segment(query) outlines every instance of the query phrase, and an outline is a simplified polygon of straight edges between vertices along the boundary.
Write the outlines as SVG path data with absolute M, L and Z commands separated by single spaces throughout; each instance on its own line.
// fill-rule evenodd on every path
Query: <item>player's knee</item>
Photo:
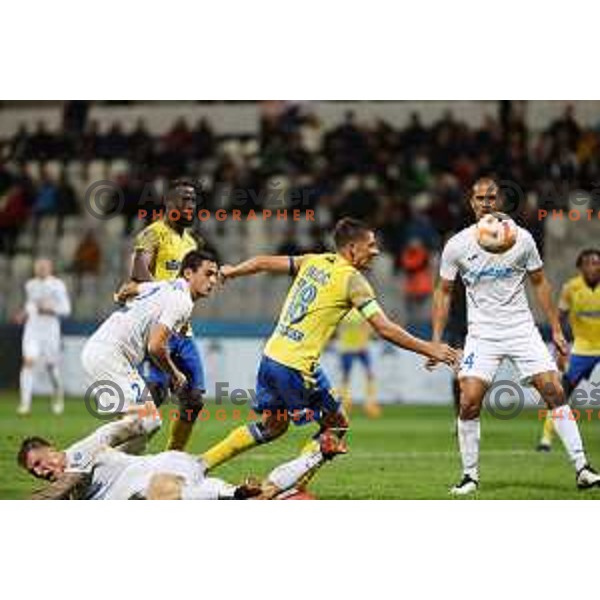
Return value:
M 33 368 L 35 364 L 35 363 L 34 359 L 28 357 L 24 357 L 22 363 L 22 368 Z
M 553 408 L 564 405 L 566 401 L 566 396 L 563 388 L 558 381 L 554 382 L 550 382 L 542 387 L 542 397 L 549 408 Z
M 479 418 L 481 410 L 481 407 L 479 403 L 470 398 L 462 396 L 460 404 L 459 417 L 462 420 L 471 420 Z
M 181 420 L 192 423 L 196 421 L 204 406 L 203 397 L 203 392 L 198 389 L 193 389 L 189 390 L 186 390 L 179 395 L 179 397 L 181 404 Z

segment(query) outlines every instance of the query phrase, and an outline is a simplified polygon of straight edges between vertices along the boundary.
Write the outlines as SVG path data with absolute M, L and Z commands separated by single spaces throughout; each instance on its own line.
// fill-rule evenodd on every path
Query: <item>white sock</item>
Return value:
M 268 481 L 274 484 L 280 490 L 284 491 L 294 487 L 298 481 L 311 471 L 319 467 L 324 461 L 323 454 L 319 451 L 315 451 L 307 454 L 303 454 L 296 458 L 273 469 L 268 477 Z
M 567 452 L 577 472 L 587 464 L 587 459 L 583 447 L 583 443 L 580 435 L 579 428 L 569 405 L 564 405 L 554 409 L 552 412 L 555 430 L 566 448 Z
M 59 367 L 55 364 L 50 364 L 52 365 L 48 365 L 48 370 L 50 377 L 54 390 L 53 406 L 62 410 L 64 407 L 64 391 L 62 382 L 62 378 Z
M 20 410 L 27 411 L 31 409 L 32 400 L 33 378 L 33 367 L 22 367 L 20 374 Z
M 480 430 L 480 419 L 464 420 L 458 418 L 458 436 L 463 468 L 463 473 L 478 481 L 479 479 L 479 452 Z

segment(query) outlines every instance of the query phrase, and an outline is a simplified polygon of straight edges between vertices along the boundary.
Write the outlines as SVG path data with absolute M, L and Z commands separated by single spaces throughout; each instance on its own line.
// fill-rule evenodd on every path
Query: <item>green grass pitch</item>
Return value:
M 457 480 L 461 470 L 453 429 L 454 423 L 451 407 L 405 406 L 389 406 L 380 420 L 367 420 L 357 409 L 352 421 L 349 437 L 350 453 L 324 466 L 311 485 L 311 492 L 321 499 L 447 499 L 449 486 Z M 541 455 L 533 451 L 542 427 L 536 411 L 527 411 L 518 418 L 508 421 L 498 420 L 487 414 L 482 416 L 481 488 L 476 497 L 484 499 L 600 499 L 600 489 L 581 492 L 575 488 L 574 473 L 558 440 L 551 454 Z M 24 499 L 40 484 L 16 467 L 15 455 L 21 439 L 28 435 L 42 435 L 65 447 L 90 432 L 100 424 L 85 412 L 83 401 L 68 399 L 65 414 L 60 417 L 51 415 L 47 398 L 35 398 L 32 417 L 16 417 L 17 393 L 1 393 L 0 398 L 0 499 Z M 262 476 L 278 463 L 293 457 L 317 426 L 292 427 L 284 437 L 269 445 L 253 449 L 215 470 L 215 475 L 234 482 L 250 474 Z M 191 453 L 200 453 L 237 425 L 233 420 L 220 421 L 213 417 L 214 406 L 208 405 L 212 418 L 196 425 L 189 449 Z M 594 420 L 580 423 L 591 464 L 600 465 L 600 424 L 594 412 Z M 163 448 L 166 437 L 166 427 L 153 440 L 149 451 L 158 452 Z

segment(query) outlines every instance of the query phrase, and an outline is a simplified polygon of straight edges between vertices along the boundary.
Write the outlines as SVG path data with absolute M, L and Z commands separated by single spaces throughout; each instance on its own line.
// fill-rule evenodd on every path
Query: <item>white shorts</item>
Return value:
M 182 477 L 182 493 L 185 497 L 187 489 L 196 490 L 204 490 L 204 499 L 211 499 L 210 493 L 213 486 L 209 486 L 213 479 L 205 478 L 203 469 L 198 459 L 186 453 L 178 451 L 167 451 L 156 455 L 140 457 L 133 460 L 120 475 L 118 480 L 104 499 L 115 499 L 126 500 L 137 494 L 146 497 L 149 485 L 153 477 L 160 474 L 167 474 Z
M 95 398 L 98 413 L 109 414 L 116 414 L 125 412 L 134 405 L 144 401 L 145 382 L 138 372 L 136 367 L 121 353 L 113 345 L 100 342 L 88 341 L 83 348 L 81 358 L 86 377 L 86 400 L 89 394 Z
M 491 384 L 503 359 L 508 359 L 513 363 L 520 375 L 522 383 L 528 383 L 533 376 L 541 373 L 558 370 L 555 362 L 552 357 L 537 328 L 533 328 L 524 335 L 513 337 L 508 334 L 505 340 L 489 340 L 467 334 L 458 377 L 475 377 Z
M 44 335 L 36 333 L 35 330 L 26 329 L 22 339 L 22 350 L 23 358 L 35 361 L 36 362 L 40 361 L 48 365 L 54 365 L 60 363 L 61 355 L 61 340 L 60 335 L 44 334 Z

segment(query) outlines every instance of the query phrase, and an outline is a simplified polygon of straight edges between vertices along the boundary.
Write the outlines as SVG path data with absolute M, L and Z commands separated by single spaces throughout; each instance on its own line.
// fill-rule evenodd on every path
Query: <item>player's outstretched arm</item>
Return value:
M 381 337 L 397 346 L 422 355 L 437 362 L 443 362 L 453 367 L 456 360 L 457 354 L 455 350 L 443 343 L 426 341 L 412 335 L 403 328 L 388 318 L 382 310 L 369 317 L 368 322 Z
M 304 258 L 303 256 L 293 256 L 259 255 L 236 265 L 224 265 L 220 271 L 221 275 L 226 279 L 230 279 L 262 273 L 273 273 L 294 275 L 300 267 Z
M 568 353 L 568 345 L 564 336 L 561 325 L 558 310 L 552 299 L 552 289 L 543 269 L 539 269 L 529 272 L 529 279 L 533 287 L 536 298 L 538 303 L 545 315 L 551 327 L 552 331 L 553 342 L 560 354 L 565 355 Z

